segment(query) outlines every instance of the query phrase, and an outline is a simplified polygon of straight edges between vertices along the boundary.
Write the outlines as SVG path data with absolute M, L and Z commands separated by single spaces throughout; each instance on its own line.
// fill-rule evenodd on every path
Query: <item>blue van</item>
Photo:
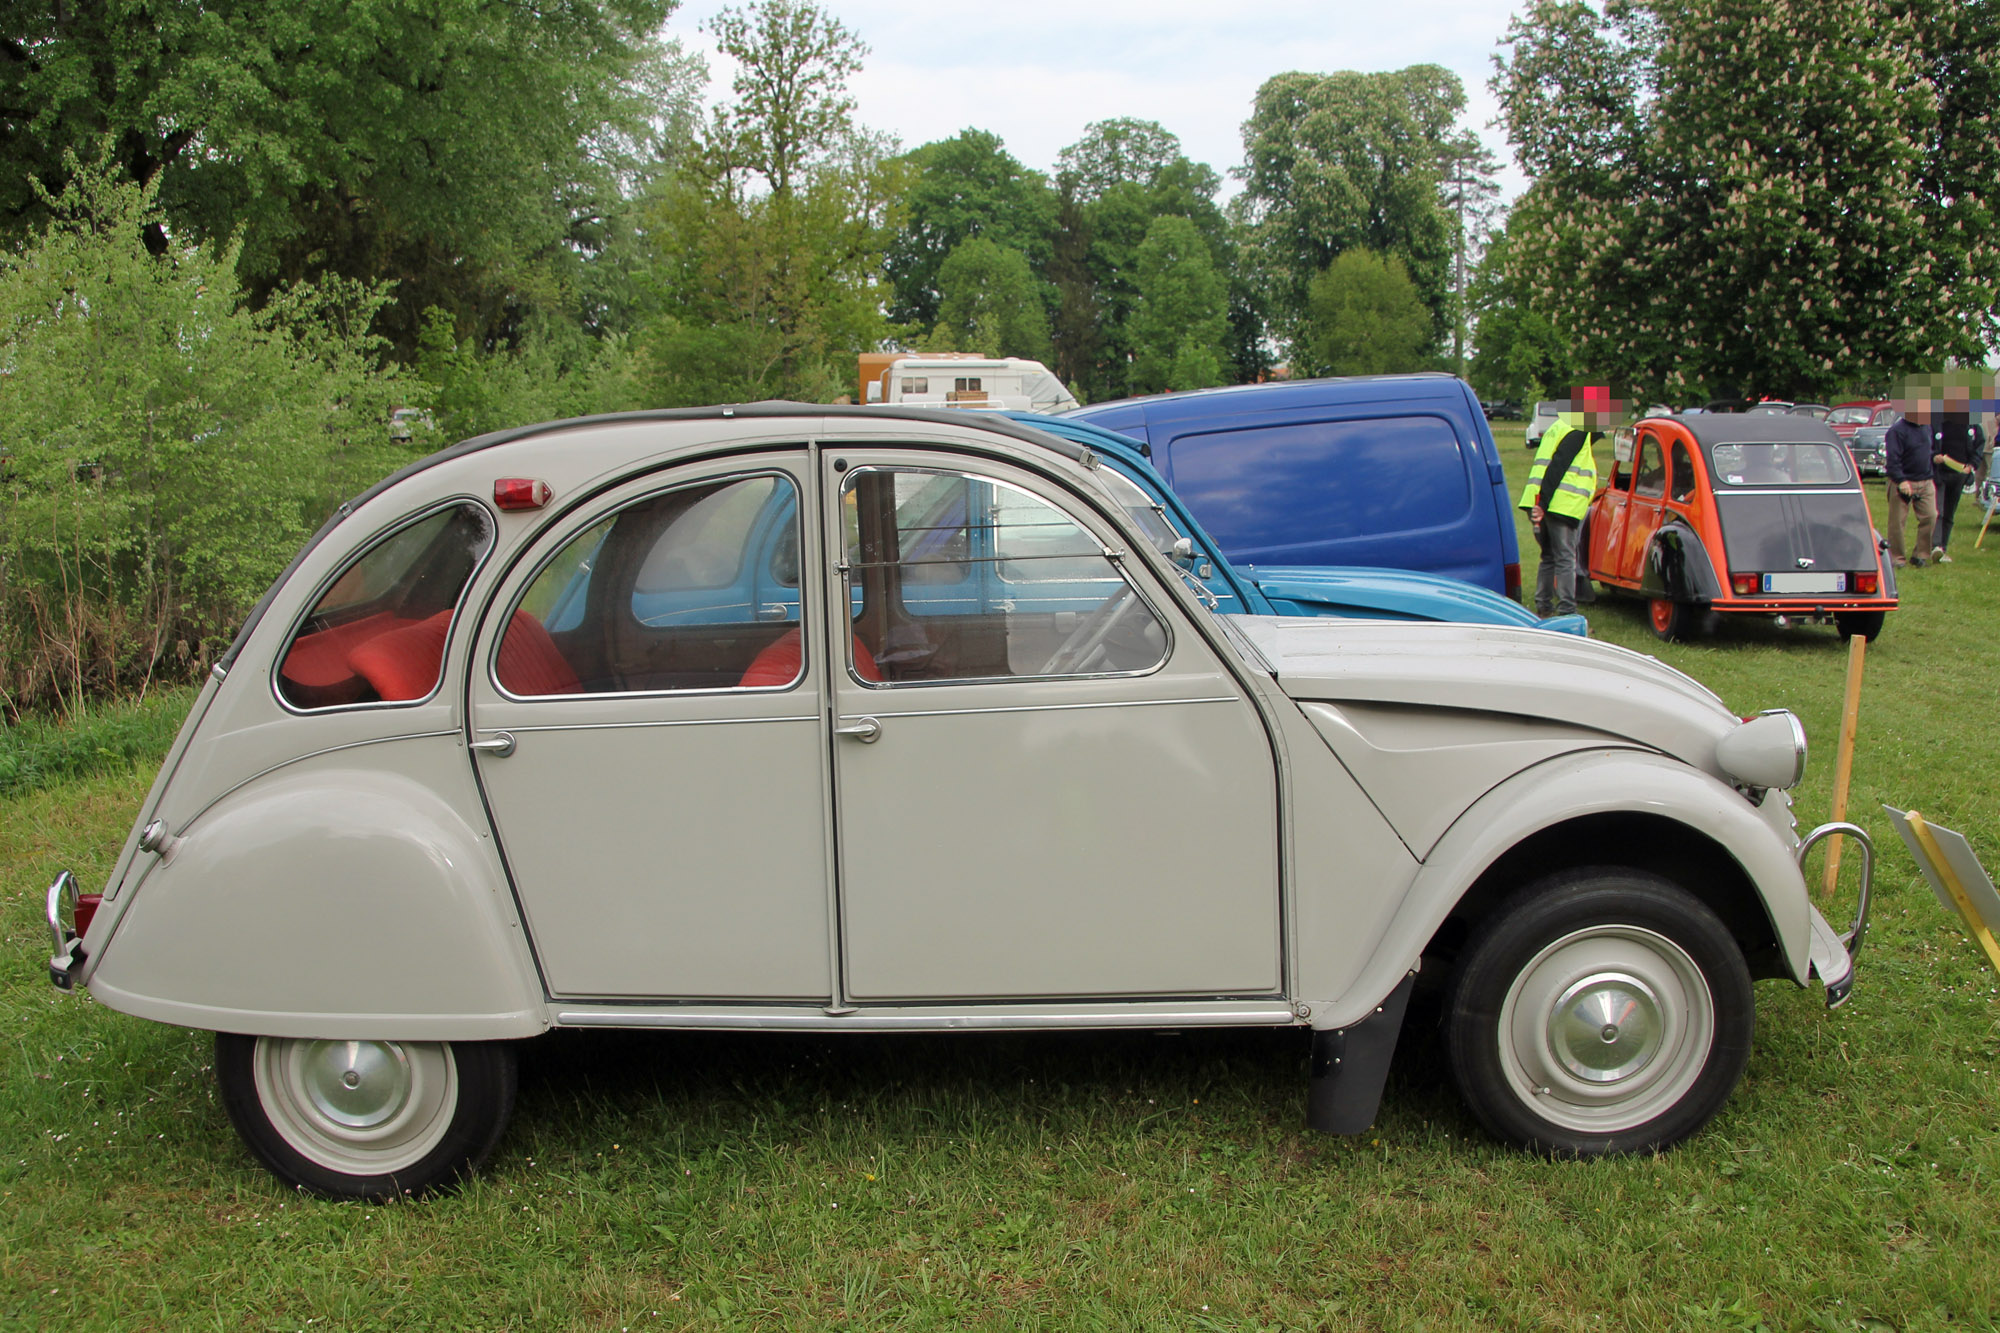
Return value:
M 1445 575 L 1521 599 L 1520 558 L 1508 488 L 1496 443 L 1470 386 L 1451 374 L 1417 374 L 1311 380 L 1239 386 L 1108 402 L 1064 414 L 1147 444 L 1151 462 L 1233 562 L 1240 566 L 1375 566 Z

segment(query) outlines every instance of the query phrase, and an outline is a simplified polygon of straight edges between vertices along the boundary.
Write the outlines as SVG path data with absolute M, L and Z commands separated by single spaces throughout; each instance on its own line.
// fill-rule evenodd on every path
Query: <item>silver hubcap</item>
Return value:
M 1503 1071 L 1518 1097 L 1539 1116 L 1566 1129 L 1588 1133 L 1614 1133 L 1638 1127 L 1664 1113 L 1686 1095 L 1707 1063 L 1715 1032 L 1714 1002 L 1704 975 L 1685 950 L 1661 934 L 1635 926 L 1605 924 L 1572 932 L 1543 947 L 1518 974 L 1504 999 L 1497 1038 Z
M 456 1066 L 448 1044 L 260 1038 L 252 1064 L 258 1097 L 274 1129 L 300 1154 L 324 1168 L 351 1175 L 373 1176 L 406 1169 L 422 1159 L 445 1137 L 455 1112 L 458 1090 Z

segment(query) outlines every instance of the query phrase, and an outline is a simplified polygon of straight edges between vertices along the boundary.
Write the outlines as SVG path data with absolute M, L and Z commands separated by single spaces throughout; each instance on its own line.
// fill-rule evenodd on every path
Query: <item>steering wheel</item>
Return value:
M 1132 607 L 1139 604 L 1130 585 L 1122 584 L 1085 618 L 1060 644 L 1036 674 L 1045 675 L 1068 673 L 1086 669 L 1103 651 L 1105 642 L 1116 625 Z

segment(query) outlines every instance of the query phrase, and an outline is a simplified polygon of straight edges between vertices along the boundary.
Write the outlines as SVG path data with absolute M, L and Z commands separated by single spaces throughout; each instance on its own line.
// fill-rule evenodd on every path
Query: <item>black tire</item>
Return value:
M 1693 637 L 1698 633 L 1702 619 L 1701 609 L 1691 604 L 1663 598 L 1651 598 L 1648 604 L 1648 618 L 1650 626 L 1657 637 L 1664 641 L 1684 641 Z
M 1554 873 L 1514 895 L 1485 923 L 1460 963 L 1446 1000 L 1445 1041 L 1454 1080 L 1475 1117 L 1496 1137 L 1551 1156 L 1584 1157 L 1663 1150 L 1704 1126 L 1724 1104 L 1745 1070 L 1754 1027 L 1754 1002 L 1748 970 L 1738 945 L 1716 915 L 1686 891 L 1658 875 L 1617 867 L 1593 867 Z
M 1840 640 L 1845 642 L 1858 633 L 1871 643 L 1879 638 L 1884 626 L 1886 616 L 1884 611 L 1867 612 L 1836 612 L 1833 617 Z
M 518 1083 L 514 1049 L 502 1043 L 441 1043 L 289 1039 L 218 1033 L 215 1066 L 225 1109 L 250 1150 L 282 1181 L 330 1199 L 382 1201 L 401 1196 L 420 1196 L 451 1187 L 477 1170 L 490 1156 L 511 1118 Z

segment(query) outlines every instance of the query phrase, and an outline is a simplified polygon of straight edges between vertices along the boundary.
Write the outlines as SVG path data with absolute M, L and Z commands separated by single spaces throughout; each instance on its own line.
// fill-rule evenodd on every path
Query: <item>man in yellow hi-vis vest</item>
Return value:
M 1535 592 L 1535 611 L 1541 616 L 1574 614 L 1576 607 L 1578 535 L 1596 488 L 1597 478 L 1592 447 L 1623 407 L 1606 386 L 1580 386 L 1573 389 L 1568 406 L 1545 431 L 1517 507 L 1528 510 L 1540 553 Z

